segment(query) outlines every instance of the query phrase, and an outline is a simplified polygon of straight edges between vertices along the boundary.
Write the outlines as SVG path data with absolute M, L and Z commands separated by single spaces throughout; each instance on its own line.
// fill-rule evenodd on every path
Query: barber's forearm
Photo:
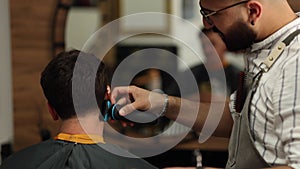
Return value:
M 221 108 L 217 111 L 220 111 L 220 114 L 217 114 L 222 116 L 220 121 L 213 121 L 219 123 L 217 128 L 215 131 L 214 135 L 216 136 L 225 137 L 229 137 L 230 135 L 233 122 L 229 111 L 228 105 L 227 101 L 224 106 L 224 102 L 219 102 L 221 103 L 214 102 L 214 106 L 209 103 L 200 103 L 176 97 L 170 96 L 169 97 L 169 102 L 167 110 L 165 116 L 172 120 L 176 120 L 183 124 L 190 125 L 195 124 L 192 126 L 195 131 L 201 131 L 206 120 L 211 106 L 220 107 L 224 107 L 224 111 Z
M 264 168 L 262 169 L 294 169 L 292 167 L 286 166 L 278 166 L 278 167 Z

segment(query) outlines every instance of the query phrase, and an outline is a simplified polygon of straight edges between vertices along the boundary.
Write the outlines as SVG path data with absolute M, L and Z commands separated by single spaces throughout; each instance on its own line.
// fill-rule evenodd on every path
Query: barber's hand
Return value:
M 110 101 L 111 100 L 112 104 L 117 104 L 115 103 L 122 105 L 122 107 L 119 111 L 120 115 L 124 116 L 136 110 L 143 111 L 150 111 L 155 114 L 159 114 L 162 109 L 164 101 L 164 97 L 163 95 L 159 93 L 153 92 L 134 86 L 123 86 L 121 87 L 115 87 L 112 92 Z
M 196 169 L 196 167 L 168 167 L 166 168 L 162 168 L 165 169 Z
M 162 168 L 165 169 L 198 169 L 195 167 L 168 167 L 166 168 Z M 223 169 L 221 168 L 217 168 L 207 167 L 203 167 L 203 169 Z

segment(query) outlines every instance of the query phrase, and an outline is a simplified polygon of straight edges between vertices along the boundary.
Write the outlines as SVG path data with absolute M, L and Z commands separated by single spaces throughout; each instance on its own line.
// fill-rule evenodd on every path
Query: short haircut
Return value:
M 62 52 L 52 59 L 41 74 L 40 84 L 41 84 L 44 94 L 47 99 L 49 103 L 56 111 L 61 119 L 65 120 L 76 116 L 83 115 L 89 111 L 101 108 L 102 103 L 104 99 L 108 83 L 107 72 L 104 63 L 102 62 L 92 54 L 86 53 L 76 50 L 70 50 L 72 51 Z M 74 95 L 72 94 L 76 94 L 76 97 L 80 97 L 79 109 L 76 107 L 77 113 L 75 110 L 73 101 Z M 85 82 L 86 85 L 74 85 L 72 90 L 72 82 L 79 80 Z M 92 104 L 91 100 L 96 98 L 97 104 Z M 73 76 L 75 66 L 76 64 L 76 76 Z M 90 91 L 91 89 L 95 89 L 94 93 Z M 76 61 L 79 59 L 80 57 L 80 61 Z

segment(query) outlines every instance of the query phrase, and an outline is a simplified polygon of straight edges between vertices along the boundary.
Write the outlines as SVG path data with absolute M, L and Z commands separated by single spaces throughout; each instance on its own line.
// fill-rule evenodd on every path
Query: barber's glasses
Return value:
M 203 17 L 207 22 L 208 24 L 212 25 L 213 23 L 213 22 L 209 17 L 214 15 L 220 12 L 236 6 L 244 3 L 246 3 L 250 0 L 243 0 L 245 1 L 241 1 L 228 6 L 223 8 L 216 11 L 212 11 L 212 10 L 205 9 L 201 7 L 200 12 Z

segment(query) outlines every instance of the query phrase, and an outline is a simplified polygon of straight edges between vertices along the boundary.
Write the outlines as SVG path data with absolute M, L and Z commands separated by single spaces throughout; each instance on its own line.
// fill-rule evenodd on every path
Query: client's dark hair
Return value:
M 108 81 L 106 69 L 104 63 L 97 58 L 93 55 L 76 50 L 70 50 L 72 51 L 63 52 L 59 53 L 56 57 L 51 60 L 44 70 L 41 75 L 40 83 L 42 87 L 44 94 L 47 99 L 49 103 L 56 111 L 60 117 L 60 118 L 64 120 L 73 117 L 77 115 L 83 115 L 88 112 L 96 109 L 101 108 L 102 103 L 107 89 Z M 75 110 L 73 101 L 76 100 L 76 112 Z M 94 89 L 96 90 L 94 92 L 89 90 Z M 98 103 L 94 104 L 93 99 Z

